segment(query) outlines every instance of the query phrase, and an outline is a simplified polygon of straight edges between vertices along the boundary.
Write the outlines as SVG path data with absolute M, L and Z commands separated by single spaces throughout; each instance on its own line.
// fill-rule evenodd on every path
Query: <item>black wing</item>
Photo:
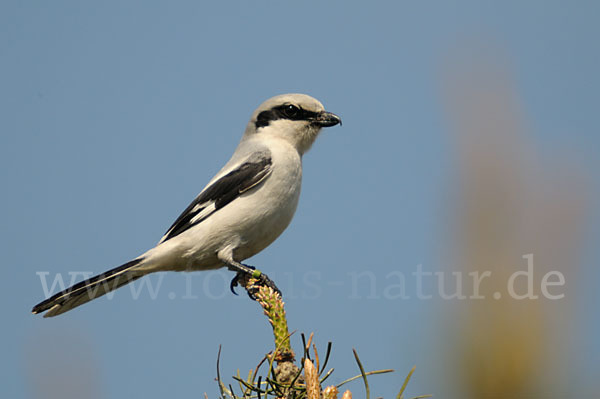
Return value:
M 220 178 L 202 191 L 196 198 L 182 213 L 168 230 L 159 243 L 161 243 L 168 240 L 180 234 L 204 220 L 214 212 L 230 203 L 240 195 L 258 184 L 268 176 L 271 170 L 272 160 L 269 152 L 261 152 L 255 154 L 245 162 L 240 165 L 235 169 Z

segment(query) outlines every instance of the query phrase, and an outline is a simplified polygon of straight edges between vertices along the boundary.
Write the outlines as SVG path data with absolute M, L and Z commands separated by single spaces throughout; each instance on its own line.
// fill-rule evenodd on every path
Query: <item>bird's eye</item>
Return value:
M 291 119 L 295 118 L 299 115 L 300 111 L 300 109 L 296 106 L 292 104 L 289 104 L 285 106 L 283 110 L 284 114 L 286 117 Z

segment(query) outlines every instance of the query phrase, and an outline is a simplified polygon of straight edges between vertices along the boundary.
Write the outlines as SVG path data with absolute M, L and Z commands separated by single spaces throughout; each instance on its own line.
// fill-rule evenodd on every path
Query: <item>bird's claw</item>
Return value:
M 254 300 L 257 300 L 257 294 L 260 287 L 266 287 L 270 288 L 282 297 L 281 292 L 272 280 L 266 275 L 266 274 L 262 273 L 258 276 L 254 276 L 257 280 L 257 282 L 247 289 L 249 297 Z
M 257 300 L 257 294 L 260 287 L 268 287 L 282 296 L 281 292 L 272 280 L 265 274 L 251 266 L 243 265 L 248 267 L 249 271 L 238 271 L 230 283 L 230 290 L 234 295 L 238 295 L 235 291 L 235 287 L 241 285 L 245 287 L 249 297 L 253 300 Z M 258 280 L 250 287 L 248 283 L 251 278 Z
M 239 270 L 239 268 L 235 275 L 230 284 L 230 289 L 233 294 L 237 296 L 238 295 L 234 288 L 241 284 L 245 287 L 247 286 L 247 282 L 251 276 L 252 277 L 254 272 L 257 272 L 255 267 L 248 265 L 242 265 L 247 268 L 249 271 Z
M 231 281 L 230 285 L 230 289 L 233 294 L 237 296 L 238 294 L 235 290 L 235 286 L 236 288 L 239 284 L 240 276 L 241 272 L 237 272 L 233 279 Z

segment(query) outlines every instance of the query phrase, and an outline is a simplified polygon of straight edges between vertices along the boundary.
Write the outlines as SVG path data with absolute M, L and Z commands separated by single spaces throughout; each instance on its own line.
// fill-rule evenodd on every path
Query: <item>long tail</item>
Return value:
M 146 274 L 133 269 L 145 259 L 138 258 L 101 274 L 90 278 L 74 285 L 58 293 L 34 306 L 32 310 L 33 315 L 46 311 L 43 317 L 53 317 L 68 311 L 129 283 L 136 280 Z

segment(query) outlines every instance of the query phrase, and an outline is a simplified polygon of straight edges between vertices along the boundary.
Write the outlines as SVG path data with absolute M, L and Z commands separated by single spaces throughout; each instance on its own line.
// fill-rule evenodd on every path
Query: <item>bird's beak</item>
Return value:
M 342 125 L 342 121 L 340 117 L 332 113 L 323 111 L 322 113 L 321 111 L 313 122 L 321 127 L 329 127 L 334 126 L 338 124 Z

